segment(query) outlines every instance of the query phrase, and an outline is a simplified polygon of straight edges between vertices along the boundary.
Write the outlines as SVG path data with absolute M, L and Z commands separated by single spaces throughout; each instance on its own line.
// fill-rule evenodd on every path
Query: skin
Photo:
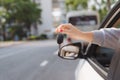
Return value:
M 62 24 L 58 26 L 55 31 L 57 33 L 67 34 L 70 38 L 77 40 L 83 40 L 88 42 L 92 42 L 93 38 L 93 32 L 85 32 L 81 31 L 71 24 Z

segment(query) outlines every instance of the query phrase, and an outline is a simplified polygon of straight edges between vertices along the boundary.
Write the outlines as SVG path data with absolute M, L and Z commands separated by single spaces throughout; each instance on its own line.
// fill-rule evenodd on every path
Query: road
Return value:
M 58 48 L 58 45 L 57 45 L 55 40 L 47 40 L 43 41 L 39 41 L 25 42 L 21 44 L 17 45 L 10 46 L 8 47 L 0 48 L 0 80 L 74 80 L 75 78 L 75 70 L 77 66 L 78 62 L 78 60 L 64 60 L 58 57 L 56 53 Z

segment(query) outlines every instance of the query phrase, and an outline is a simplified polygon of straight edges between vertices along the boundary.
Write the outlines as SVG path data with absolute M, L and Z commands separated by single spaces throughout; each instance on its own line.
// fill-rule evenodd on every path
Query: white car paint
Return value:
M 80 60 L 75 73 L 75 77 L 76 79 L 74 80 L 104 80 L 91 66 L 88 62 L 88 61 L 84 59 L 80 59 Z

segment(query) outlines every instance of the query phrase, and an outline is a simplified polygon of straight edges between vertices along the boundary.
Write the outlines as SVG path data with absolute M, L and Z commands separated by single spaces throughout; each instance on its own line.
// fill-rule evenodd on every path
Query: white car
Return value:
M 99 17 L 99 13 L 97 11 L 91 10 L 77 10 L 75 11 L 71 11 L 66 14 L 66 19 L 67 23 L 70 23 L 82 31 L 90 31 L 95 30 L 99 28 L 100 18 Z M 67 42 L 79 42 L 77 41 L 76 41 L 68 37 L 67 38 Z
M 67 22 L 70 23 L 75 26 L 79 29 L 83 31 L 89 31 L 93 30 L 98 29 L 100 21 L 99 17 L 99 13 L 97 11 L 89 10 L 79 10 L 77 11 L 71 11 L 67 13 L 66 18 Z
M 114 68 L 113 70 L 113 64 L 109 64 L 111 63 L 111 60 L 113 56 L 114 53 L 115 55 L 115 51 L 112 49 L 107 48 L 98 46 L 99 45 L 92 44 L 84 45 L 83 42 L 76 42 L 78 43 L 73 43 L 65 45 L 61 47 L 58 53 L 58 56 L 64 59 L 69 59 L 71 60 L 80 59 L 80 61 L 76 70 L 76 77 L 75 75 L 76 79 L 77 80 L 108 80 L 108 74 L 112 74 L 108 71 L 110 70 L 114 72 L 114 74 L 110 80 L 120 80 L 120 62 L 119 63 L 118 61 L 118 65 L 114 65 L 114 67 L 116 67 L 116 69 Z M 117 27 L 120 28 L 120 1 L 117 2 L 117 3 L 112 9 L 103 21 L 100 26 L 99 29 L 102 28 L 109 28 L 107 27 L 111 28 L 113 26 L 117 28 Z M 119 57 L 119 62 L 120 60 L 120 59 Z

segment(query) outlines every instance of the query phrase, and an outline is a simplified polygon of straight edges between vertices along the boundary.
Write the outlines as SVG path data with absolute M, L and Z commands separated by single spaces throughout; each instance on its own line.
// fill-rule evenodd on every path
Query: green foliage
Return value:
M 99 9 L 100 19 L 101 22 L 105 17 L 107 14 L 108 10 L 105 8 L 101 9 Z
M 30 36 L 29 36 L 28 40 L 36 40 L 37 36 L 32 36 L 34 35 Z
M 40 23 L 40 24 L 42 23 L 41 18 L 41 11 L 42 11 L 39 6 L 41 5 L 34 2 L 31 0 L 0 0 L 0 6 L 2 6 L 4 8 L 5 12 L 1 11 L 0 12 L 0 17 L 4 17 L 6 21 L 7 22 L 2 25 L 5 26 L 5 24 L 13 24 L 15 24 L 11 26 L 16 26 L 17 25 L 21 27 L 14 27 L 17 28 L 21 28 L 21 30 L 24 26 L 24 28 L 29 30 L 26 30 L 30 32 L 30 28 L 32 24 Z M 10 33 L 18 34 L 20 30 L 18 32 L 16 31 L 14 32 L 15 29 L 13 28 L 11 28 L 11 31 L 14 31 Z M 20 33 L 19 36 L 21 37 Z M 11 25 L 9 25 L 10 28 Z M 3 15 L 4 14 L 6 15 Z
M 43 40 L 48 39 L 46 34 L 42 34 L 39 36 L 33 36 L 33 35 L 28 37 L 28 40 Z
M 96 9 L 96 6 L 94 4 L 92 7 L 93 10 L 97 10 L 98 11 L 100 15 L 100 21 L 102 21 L 109 11 L 109 7 L 108 9 L 109 5 L 110 5 L 110 6 L 116 2 L 118 1 L 116 0 L 110 0 L 110 3 L 112 4 L 108 4 L 108 0 L 101 0 L 101 3 L 98 2 L 98 0 L 94 0 L 96 5 L 100 8 L 98 9 Z
M 40 18 L 40 14 L 41 10 L 38 8 L 36 7 L 39 6 L 32 2 L 18 1 L 20 2 L 17 2 L 15 6 L 12 7 L 14 7 L 13 11 L 15 8 L 16 12 L 14 14 L 15 18 L 17 21 L 18 22 L 22 22 L 26 24 L 31 24 L 41 20 L 38 19 Z
M 83 9 L 87 9 L 88 5 L 87 4 L 89 0 L 65 0 L 66 6 L 66 10 L 68 11 L 73 10 L 77 10 L 80 5 L 81 5 Z M 108 11 L 109 13 L 108 8 L 110 4 L 108 4 L 108 0 L 101 0 L 101 2 L 100 4 L 98 0 L 94 0 L 95 4 L 99 7 L 98 11 L 100 15 L 100 20 L 101 22 L 106 15 Z M 110 0 L 111 5 L 118 1 L 119 0 Z M 92 7 L 93 10 L 97 10 L 96 6 L 94 4 Z
M 19 25 L 15 25 L 17 26 L 11 26 L 9 29 L 9 31 L 11 35 L 12 39 L 17 35 L 21 41 L 23 37 L 26 37 L 26 33 L 23 31 L 23 27 Z
M 46 34 L 42 34 L 37 38 L 44 40 L 44 39 L 48 39 Z
M 30 28 L 31 24 L 38 22 L 41 23 L 41 19 L 40 21 L 41 15 L 41 9 L 40 9 L 38 4 L 35 3 L 30 0 L 2 0 L 2 2 L 0 0 L 0 3 L 3 3 L 2 6 L 4 6 L 4 8 L 8 11 L 6 12 L 10 15 L 9 16 L 7 19 L 8 24 L 12 19 L 12 23 L 14 21 L 15 24 L 25 24 L 23 25 Z
M 89 6 L 87 4 L 88 0 L 65 0 L 66 7 L 67 11 L 73 10 L 77 10 L 80 5 L 83 9 L 85 9 Z

